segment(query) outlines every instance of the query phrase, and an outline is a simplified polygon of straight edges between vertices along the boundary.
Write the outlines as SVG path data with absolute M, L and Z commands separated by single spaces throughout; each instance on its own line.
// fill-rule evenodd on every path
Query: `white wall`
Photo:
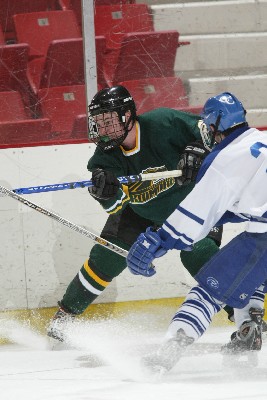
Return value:
M 45 307 L 55 306 L 60 299 L 67 285 L 78 271 L 87 257 L 93 244 L 91 240 L 71 230 L 64 226 L 8 197 L 0 197 L 0 241 L 1 245 L 0 260 L 1 285 L 0 292 L 0 310 Z M 0 185 L 12 189 L 22 187 L 77 181 L 90 179 L 91 175 L 86 168 L 87 162 L 93 153 L 95 147 L 91 144 L 78 144 L 74 145 L 50 146 L 0 150 L 0 168 L 2 177 Z M 126 270 L 110 285 L 97 302 L 108 302 L 184 296 L 193 280 L 181 265 L 178 252 L 174 251 L 154 264 L 158 265 L 156 276 L 152 278 L 135 277 Z M 106 219 L 106 215 L 96 201 L 92 199 L 85 188 L 27 195 L 29 200 L 55 212 L 65 218 L 77 224 L 85 227 L 93 233 L 100 234 Z M 224 242 L 228 241 L 239 227 L 229 226 L 225 231 Z

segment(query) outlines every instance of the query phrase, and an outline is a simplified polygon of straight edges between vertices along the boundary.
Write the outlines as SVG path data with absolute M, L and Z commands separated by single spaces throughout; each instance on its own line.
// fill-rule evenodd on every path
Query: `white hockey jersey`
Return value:
M 246 230 L 250 232 L 267 232 L 267 134 L 254 128 L 235 131 L 218 144 L 205 160 L 199 172 L 200 179 L 193 190 L 164 223 L 161 230 L 167 247 L 181 249 L 191 245 L 207 236 L 212 227 L 222 218 L 226 211 L 230 211 L 245 221 L 249 221 Z

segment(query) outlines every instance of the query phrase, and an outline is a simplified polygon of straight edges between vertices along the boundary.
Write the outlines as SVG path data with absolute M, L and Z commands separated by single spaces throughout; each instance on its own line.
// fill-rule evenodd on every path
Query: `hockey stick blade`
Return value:
M 66 219 L 30 201 L 8 189 L 0 185 L 0 192 L 4 195 L 12 198 L 20 202 L 26 206 L 48 217 L 69 228 L 91 239 L 98 244 L 124 257 L 127 257 L 128 252 L 125 250 L 119 247 L 92 233 L 86 229 L 69 221 Z
M 93 185 L 91 179 L 86 181 L 68 182 L 64 183 L 47 185 L 38 186 L 13 189 L 12 191 L 17 194 L 21 195 L 22 194 L 28 194 L 46 192 L 53 191 L 57 191 L 69 189 L 75 189 L 79 188 L 92 187 Z M 163 179 L 173 178 L 181 176 L 182 172 L 183 171 L 177 170 L 171 171 L 164 171 L 152 173 L 135 175 L 123 176 L 117 178 L 121 184 L 128 185 L 132 183 L 143 181 Z

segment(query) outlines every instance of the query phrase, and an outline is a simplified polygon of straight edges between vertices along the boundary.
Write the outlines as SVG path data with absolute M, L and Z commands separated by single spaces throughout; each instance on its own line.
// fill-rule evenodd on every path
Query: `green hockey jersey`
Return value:
M 100 168 L 112 171 L 116 176 L 133 175 L 177 169 L 177 164 L 180 156 L 187 144 L 201 139 L 200 128 L 201 121 L 199 116 L 172 109 L 160 108 L 138 116 L 135 126 L 136 132 L 136 145 L 134 149 L 126 150 L 121 146 L 105 153 L 97 147 L 87 166 L 89 171 Z M 127 186 L 123 185 L 113 199 L 99 201 L 108 214 L 120 213 L 128 204 L 134 212 L 144 218 L 151 220 L 160 226 L 192 189 L 193 185 L 179 187 L 176 183 L 174 178 L 169 178 L 135 183 Z

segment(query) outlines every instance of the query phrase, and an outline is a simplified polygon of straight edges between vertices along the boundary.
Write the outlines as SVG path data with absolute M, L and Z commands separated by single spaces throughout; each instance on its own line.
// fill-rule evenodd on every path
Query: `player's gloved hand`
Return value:
M 89 193 L 94 197 L 101 200 L 107 200 L 115 196 L 119 190 L 120 184 L 117 178 L 113 173 L 113 172 L 101 169 L 97 169 L 93 170 L 92 175 L 92 179 L 93 186 L 88 188 Z
M 153 231 L 150 226 L 146 231 L 146 232 L 139 235 L 136 241 L 132 246 L 129 251 L 127 258 L 127 265 L 131 273 L 138 275 L 142 275 L 148 277 L 153 276 L 156 272 L 154 268 L 151 263 L 156 258 L 163 256 L 168 250 L 161 247 L 162 241 L 160 237 L 157 232 Z
M 200 167 L 204 159 L 210 152 L 204 147 L 203 142 L 197 141 L 191 143 L 187 145 L 178 162 L 177 169 L 182 171 L 182 175 L 176 179 L 178 186 L 185 186 L 195 181 L 197 175 Z

